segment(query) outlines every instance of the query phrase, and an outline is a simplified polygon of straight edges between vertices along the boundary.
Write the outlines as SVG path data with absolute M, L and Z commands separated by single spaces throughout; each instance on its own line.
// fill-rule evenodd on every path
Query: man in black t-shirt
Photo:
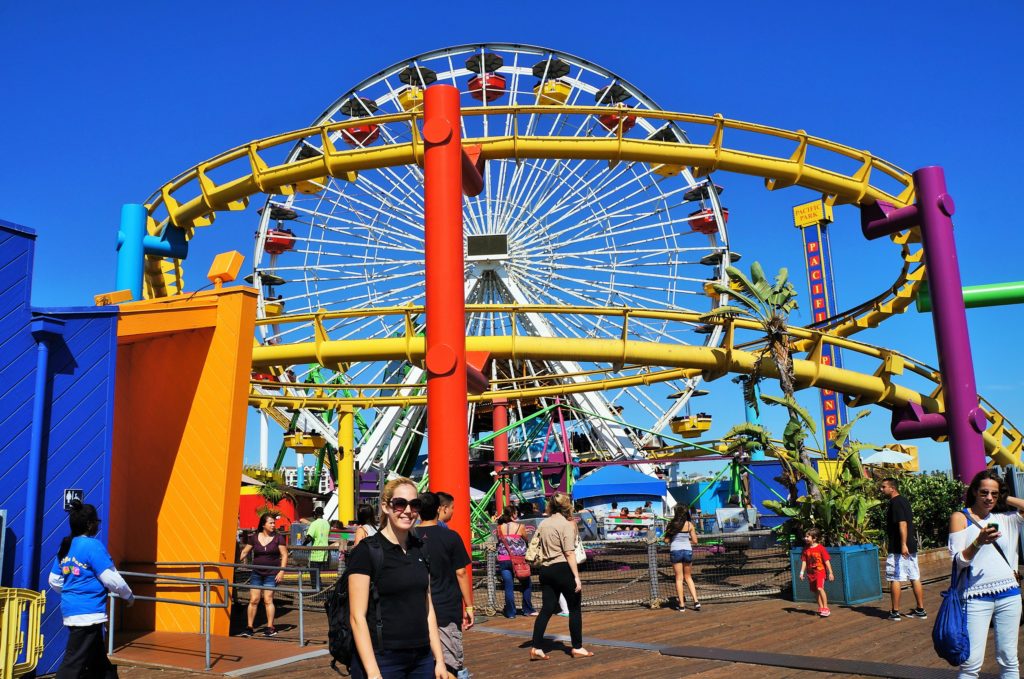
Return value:
M 886 515 L 886 527 L 888 550 L 886 565 L 886 578 L 890 585 L 891 595 L 891 607 L 888 619 L 894 621 L 902 620 L 899 610 L 902 583 L 909 581 L 916 600 L 916 607 L 906 617 L 926 619 L 927 614 L 923 606 L 923 590 L 921 585 L 917 557 L 917 539 L 912 510 L 909 501 L 899 493 L 897 481 L 892 478 L 886 478 L 881 482 L 880 493 L 889 499 Z
M 429 558 L 431 598 L 435 613 L 445 662 L 450 673 L 460 678 L 469 676 L 465 668 L 462 635 L 463 629 L 468 629 L 474 622 L 472 593 L 467 570 L 471 563 L 470 557 L 459 534 L 438 524 L 438 514 L 441 504 L 438 493 L 426 492 L 421 494 L 420 523 L 415 530 Z

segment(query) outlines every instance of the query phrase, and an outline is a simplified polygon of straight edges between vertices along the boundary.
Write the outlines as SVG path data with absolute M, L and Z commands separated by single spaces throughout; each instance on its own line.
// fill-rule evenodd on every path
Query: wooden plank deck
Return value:
M 570 659 L 566 642 L 552 641 L 552 660 L 528 663 L 529 636 L 534 619 L 521 617 L 509 621 L 502 617 L 478 620 L 478 627 L 466 634 L 466 661 L 475 678 L 530 679 L 610 676 L 633 677 L 694 677 L 698 679 L 735 678 L 738 673 L 745 679 L 856 677 L 867 675 L 816 671 L 706 659 L 665 656 L 656 649 L 682 646 L 764 652 L 894 664 L 915 669 L 920 677 L 955 677 L 955 672 L 933 652 L 930 635 L 933 620 L 905 619 L 894 623 L 885 619 L 888 597 L 883 601 L 852 607 L 834 607 L 831 618 L 820 619 L 811 606 L 777 598 L 725 603 L 705 603 L 703 612 L 637 609 L 614 611 L 584 611 L 584 637 L 603 640 L 616 645 L 587 644 L 598 655 L 591 659 Z M 243 675 L 255 679 L 337 677 L 326 658 L 320 657 Z M 231 639 L 233 649 L 242 656 L 250 645 L 255 653 L 268 645 L 286 654 L 299 655 L 296 632 L 292 627 L 273 639 Z M 194 671 L 122 666 L 121 675 L 133 679 L 183 679 L 196 676 Z M 309 612 L 305 630 L 311 641 L 305 652 L 326 648 L 326 622 L 321 612 Z M 937 609 L 942 583 L 926 586 L 926 606 L 931 614 Z M 549 625 L 548 636 L 568 635 L 567 620 L 556 616 Z M 984 671 L 992 676 L 997 673 L 990 639 Z M 280 622 L 295 624 L 296 613 L 288 611 Z M 903 603 L 912 603 L 912 597 L 906 592 Z

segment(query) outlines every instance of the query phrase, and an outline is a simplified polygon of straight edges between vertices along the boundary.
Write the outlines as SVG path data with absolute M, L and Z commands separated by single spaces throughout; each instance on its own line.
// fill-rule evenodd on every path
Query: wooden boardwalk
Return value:
M 930 635 L 933 621 L 910 619 L 894 622 L 884 619 L 887 600 L 855 607 L 835 607 L 829 619 L 818 618 L 812 606 L 776 598 L 727 603 L 706 603 L 703 612 L 637 609 L 584 612 L 584 633 L 597 657 L 590 659 L 570 659 L 566 642 L 551 641 L 551 661 L 527 662 L 532 617 L 479 619 L 477 627 L 466 634 L 466 662 L 476 678 L 500 677 L 504 679 L 558 677 L 694 677 L 700 679 L 735 678 L 739 672 L 743 679 L 881 676 L 856 674 L 858 662 L 866 661 L 893 668 L 890 676 L 953 678 L 956 673 L 933 652 Z M 325 649 L 325 620 L 319 611 L 307 615 L 306 627 L 310 645 L 300 649 L 294 628 L 273 639 L 221 639 L 219 650 L 224 656 L 245 655 L 247 648 L 264 657 L 280 655 L 290 657 Z M 233 675 L 258 679 L 336 677 L 325 657 L 316 657 L 270 669 L 233 671 Z M 682 646 L 697 647 L 713 656 L 720 650 L 765 652 L 756 664 L 665 655 L 660 651 Z M 122 665 L 121 676 L 136 679 L 182 679 L 196 676 L 196 672 Z M 829 658 L 844 661 L 829 671 L 814 671 L 771 664 L 784 656 Z M 942 584 L 926 585 L 926 605 L 930 613 L 937 609 Z M 548 637 L 568 634 L 566 619 L 555 616 L 548 627 Z M 992 676 L 997 672 L 990 640 L 984 671 Z M 909 592 L 904 594 L 904 604 L 913 602 Z M 273 645 L 275 653 L 269 653 L 265 645 Z M 285 622 L 296 622 L 290 612 Z

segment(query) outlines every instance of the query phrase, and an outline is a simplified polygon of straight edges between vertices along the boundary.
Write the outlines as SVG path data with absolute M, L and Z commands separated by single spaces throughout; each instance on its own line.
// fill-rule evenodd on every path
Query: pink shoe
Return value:
M 823 609 L 819 609 L 819 615 L 824 618 L 825 617 L 829 617 L 831 613 L 830 609 L 828 608 L 821 608 Z

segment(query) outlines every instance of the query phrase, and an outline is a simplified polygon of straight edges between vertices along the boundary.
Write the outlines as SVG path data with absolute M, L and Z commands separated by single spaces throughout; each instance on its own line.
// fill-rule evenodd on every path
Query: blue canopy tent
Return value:
M 596 497 L 634 496 L 642 496 L 663 498 L 667 492 L 666 482 L 646 475 L 626 466 L 608 466 L 599 469 L 582 478 L 573 485 L 572 492 L 573 499 L 578 500 Z
M 584 477 L 574 484 L 572 491 L 573 499 L 581 502 L 584 507 L 601 519 L 599 534 L 600 539 L 618 540 L 639 539 L 654 525 L 655 518 L 665 513 L 663 499 L 667 492 L 667 484 L 663 481 L 647 475 L 626 466 L 606 466 Z

